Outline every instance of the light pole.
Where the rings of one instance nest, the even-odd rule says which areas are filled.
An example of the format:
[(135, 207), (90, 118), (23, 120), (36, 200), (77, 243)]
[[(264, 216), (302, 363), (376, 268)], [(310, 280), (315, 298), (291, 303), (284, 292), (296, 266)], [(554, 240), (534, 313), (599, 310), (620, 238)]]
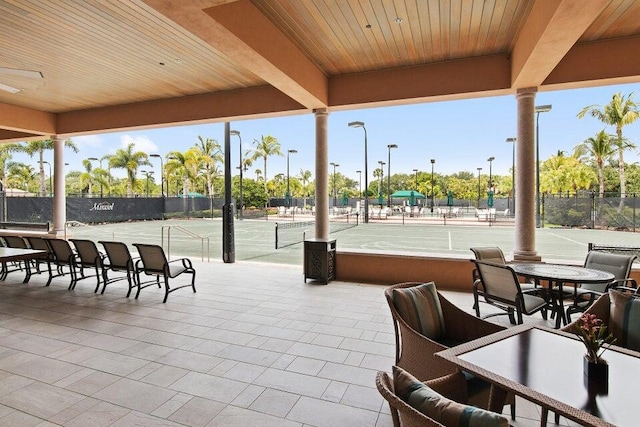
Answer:
[[(294, 154), (298, 151), (294, 149), (289, 149), (287, 152), (287, 185), (285, 201), (286, 206), (289, 207), (291, 206), (291, 202), (290, 183), (289, 164), (289, 160), (290, 154)], [(334, 183), (335, 185), (335, 180)]]
[(153, 171), (149, 171), (141, 170), (140, 172), (146, 175), (146, 196), (148, 199), (149, 195), (149, 177), (154, 173)]
[(480, 182), (480, 175), (482, 168), (480, 167), (477, 168), (478, 172), (478, 192), (477, 207), (480, 208), (481, 189)]
[(536, 227), (538, 228), (542, 227), (540, 215), (540, 176), (539, 153), (539, 117), (540, 113), (548, 112), (552, 110), (552, 105), (543, 105), (539, 106), (535, 106), (536, 120)]
[(492, 163), (494, 159), (495, 161), (495, 157), (492, 156), (487, 159), (487, 160), (490, 164), (489, 184), (489, 191), (492, 191), (493, 186), (492, 183)]
[(515, 147), (517, 139), (518, 138), (512, 137), (506, 138), (506, 142), (511, 143), (513, 143), (512, 150), (512, 183), (511, 196), (508, 200), (508, 209), (511, 209), (510, 203), (510, 199), (513, 199), (513, 211), (515, 211)]
[(364, 165), (365, 185), (365, 195), (364, 218), (364, 222), (368, 224), (369, 212), (369, 207), (368, 193), (368, 182), (367, 147), (367, 133), (366, 128), (364, 123), (360, 121), (349, 122), (347, 126), (355, 128), (359, 127), (363, 128), (364, 132), (364, 159), (365, 167)]
[(415, 174), (415, 187), (414, 187), (417, 192), (418, 188), (418, 169), (413, 169), (413, 171)]
[(379, 189), (379, 202), (382, 197), (383, 193), (382, 189), (384, 174), (384, 166), (386, 163), (382, 161), (378, 161), (378, 162), (380, 166), (380, 170)]
[(390, 182), (390, 178), (391, 174), (390, 171), (391, 159), (390, 155), (391, 149), (399, 148), (397, 144), (389, 144), (388, 146), (387, 144), (388, 152), (388, 166), (387, 185), (388, 201), (387, 205), (390, 209), (391, 205), (391, 201)]
[[(160, 154), (150, 154), (150, 157), (156, 158), (160, 159), (161, 167), (161, 195), (164, 199), (165, 195), (164, 186), (164, 182), (166, 181), (164, 177), (164, 171), (163, 160)], [(167, 196), (168, 194), (168, 187), (167, 189)], [(167, 188), (168, 186), (168, 181), (167, 183)]]
[(361, 170), (357, 170), (356, 172), (359, 176), (359, 197), (362, 197), (362, 172)]
[(41, 163), (46, 164), (47, 164), (49, 169), (49, 178), (50, 196), (53, 192), (52, 181), (52, 172), (51, 165), (48, 161), (44, 161)]
[(337, 202), (336, 183), (336, 168), (340, 166), (339, 164), (332, 162), (331, 161), (330, 165), (333, 166), (333, 182), (334, 202), (334, 207), (336, 206)]
[(238, 136), (239, 140), (239, 157), (240, 161), (239, 170), (239, 201), (237, 209), (238, 211), (238, 219), (241, 220), (243, 219), (243, 161), (242, 142), (241, 135), (239, 131), (235, 130), (230, 130), (229, 133), (231, 135)]
[(434, 195), (434, 169), (435, 159), (430, 159), (431, 167), (431, 205), (430, 210), (432, 214), (434, 210), (434, 204), (435, 200)]

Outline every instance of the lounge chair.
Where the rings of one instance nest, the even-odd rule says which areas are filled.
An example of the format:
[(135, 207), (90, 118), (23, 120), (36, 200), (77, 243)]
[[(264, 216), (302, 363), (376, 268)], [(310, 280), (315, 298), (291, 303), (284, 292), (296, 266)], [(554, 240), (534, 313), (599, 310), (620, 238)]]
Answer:
[(51, 264), (54, 259), (53, 252), (51, 248), (48, 244), (45, 238), (37, 236), (27, 236), (26, 239), (31, 249), (38, 250), (43, 250), (47, 252), (46, 258), (40, 259), (34, 259), (32, 262), (35, 269), (35, 273), (32, 269), (32, 274), (42, 274), (41, 265), (46, 263), (48, 275), (47, 287), (49, 285), (53, 277), (53, 273), (52, 269)]
[[(181, 288), (191, 286), (194, 293), (196, 292), (195, 283), (195, 278), (196, 272), (188, 258), (183, 258), (172, 261), (168, 260), (161, 246), (145, 244), (133, 244), (137, 248), (140, 256), (140, 260), (136, 262), (135, 268), (138, 285), (138, 289), (136, 295), (137, 299), (141, 289), (157, 283), (159, 285), (160, 276), (164, 278), (165, 294), (163, 303), (166, 303), (169, 293)], [(171, 288), (170, 283), (170, 279), (174, 279), (184, 273), (192, 275), (190, 283)], [(141, 273), (142, 273), (156, 278), (145, 282), (141, 281)]]
[[(101, 283), (101, 277), (102, 275), (104, 254), (100, 253), (96, 245), (92, 240), (76, 239), (70, 239), (77, 251), (76, 269), (79, 269), (80, 276), (79, 278), (76, 270), (76, 281), (91, 277), (96, 277), (97, 283), (94, 293), (98, 291)], [(92, 269), (96, 272), (94, 274), (86, 275), (84, 270), (87, 268)]]
[[(64, 268), (68, 268), (71, 279), (68, 289), (70, 290), (74, 289), (78, 279), (76, 270), (77, 254), (76, 254), (67, 240), (54, 238), (45, 239), (52, 250), (53, 258), (52, 262), (55, 266), (56, 264), (57, 274), (51, 276), (52, 278), (65, 276)], [(50, 280), (47, 285), (47, 287), (50, 283)]]

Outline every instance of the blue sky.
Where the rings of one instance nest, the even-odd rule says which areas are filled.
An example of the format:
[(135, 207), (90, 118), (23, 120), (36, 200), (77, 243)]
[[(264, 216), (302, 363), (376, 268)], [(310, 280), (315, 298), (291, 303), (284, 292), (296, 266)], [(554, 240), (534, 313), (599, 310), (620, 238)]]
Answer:
[[(506, 96), (337, 112), (329, 114), (329, 162), (339, 163), (338, 171), (356, 180), (358, 176), (355, 171), (364, 169), (364, 134), (362, 129), (348, 128), (347, 123), (355, 120), (365, 122), (368, 134), (369, 180), (373, 179), (372, 171), (377, 167), (379, 159), (387, 163), (389, 144), (396, 144), (400, 147), (391, 151), (391, 173), (412, 173), (413, 169), (431, 172), (430, 158), (436, 159), (435, 172), (447, 174), (465, 170), (477, 173), (477, 167), (483, 167), (483, 173), (488, 173), (489, 165), (486, 158), (493, 156), (493, 174), (508, 175), (512, 162), (512, 146), (505, 139), (516, 136), (516, 96)], [(640, 91), (640, 84), (624, 85), (537, 93), (535, 105), (552, 104), (552, 111), (540, 115), (540, 158), (545, 159), (561, 150), (571, 152), (574, 146), (602, 129), (605, 125), (590, 117), (579, 120), (575, 116), (583, 107), (593, 104), (605, 105), (617, 91), (626, 94)], [(81, 150), (78, 154), (65, 150), (66, 171), (81, 169), (81, 160), (90, 157), (101, 157), (134, 141), (138, 150), (165, 155), (168, 151), (177, 150), (183, 151), (196, 144), (198, 136), (215, 139), (224, 144), (224, 123), (211, 124), (103, 134), (72, 138)], [(302, 168), (314, 172), (315, 119), (312, 114), (231, 122), (231, 128), (242, 132), (243, 151), (253, 146), (252, 141), (266, 134), (277, 137), (285, 154), (287, 149), (296, 149), (299, 153), (290, 155), (290, 175), (297, 175)], [(268, 162), (268, 178), (286, 171), (286, 157), (271, 157)], [(623, 133), (634, 143), (640, 146), (640, 121), (625, 128)], [(239, 164), (238, 137), (231, 137), (233, 169)], [(638, 150), (626, 154), (625, 160), (630, 163), (639, 161)], [(36, 160), (17, 154), (14, 160), (36, 165)], [(264, 169), (261, 160), (246, 174), (251, 177), (255, 168)], [(152, 160), (157, 177), (160, 167), (158, 159)], [(47, 152), (44, 160), (53, 161), (53, 152)], [(640, 103), (640, 94), (636, 93), (635, 98)], [(114, 170), (114, 175), (125, 174)]]

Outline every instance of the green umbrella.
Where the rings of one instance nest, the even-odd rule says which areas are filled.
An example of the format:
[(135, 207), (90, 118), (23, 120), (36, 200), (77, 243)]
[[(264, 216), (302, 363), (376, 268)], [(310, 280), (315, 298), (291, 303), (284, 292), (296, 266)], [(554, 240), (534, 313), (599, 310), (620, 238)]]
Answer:
[(415, 192), (412, 190), (410, 193), (409, 200), (409, 204), (410, 206), (414, 206), (415, 204)]
[(289, 193), (288, 190), (285, 194), (285, 206), (289, 207), (290, 206), (291, 198)]
[(348, 197), (346, 192), (347, 191), (343, 192), (342, 201), (342, 206), (346, 206), (348, 203)]
[(379, 192), (378, 199), (378, 204), (381, 205), (383, 204), (383, 197), (381, 192)]
[(489, 190), (488, 194), (488, 198), (487, 203), (488, 207), (493, 207), (494, 203), (494, 192), (491, 190)]
[(451, 190), (450, 189), (447, 193), (447, 206), (451, 207), (452, 206), (454, 205), (454, 198), (453, 194)]

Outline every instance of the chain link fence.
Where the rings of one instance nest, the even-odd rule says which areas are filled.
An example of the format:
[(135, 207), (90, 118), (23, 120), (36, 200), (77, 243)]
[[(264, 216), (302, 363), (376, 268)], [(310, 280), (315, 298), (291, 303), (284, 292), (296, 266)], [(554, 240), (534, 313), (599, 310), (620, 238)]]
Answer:
[(574, 227), (623, 230), (635, 232), (639, 226), (640, 202), (636, 193), (629, 193), (624, 199), (618, 194), (606, 194), (601, 198), (595, 193), (584, 192), (575, 194), (543, 195), (541, 203), (541, 220), (545, 226)]

